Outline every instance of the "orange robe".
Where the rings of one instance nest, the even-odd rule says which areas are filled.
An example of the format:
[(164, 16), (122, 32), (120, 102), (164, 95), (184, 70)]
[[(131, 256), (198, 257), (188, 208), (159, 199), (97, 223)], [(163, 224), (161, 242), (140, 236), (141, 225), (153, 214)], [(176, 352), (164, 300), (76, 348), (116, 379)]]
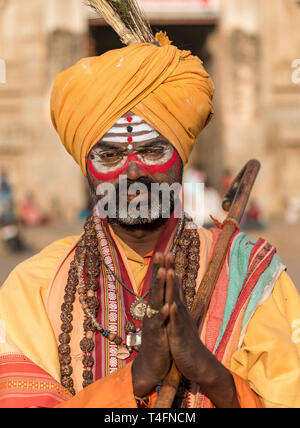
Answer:
[[(131, 363), (114, 373), (95, 382), (86, 389), (81, 390), (80, 383), (82, 371), (81, 363), (82, 351), (75, 346), (72, 350), (72, 362), (77, 394), (72, 398), (68, 392), (61, 387), (57, 346), (58, 342), (59, 326), (53, 314), (54, 308), (57, 315), (57, 299), (64, 289), (68, 272), (69, 264), (73, 257), (78, 237), (71, 237), (54, 243), (32, 258), (21, 264), (14, 270), (0, 290), (0, 406), (5, 407), (99, 407), (107, 408), (122, 407), (135, 408), (136, 404), (132, 388)], [(233, 375), (241, 407), (271, 407), (297, 407), (299, 400), (298, 386), (300, 377), (299, 356), (299, 326), (294, 322), (299, 317), (300, 299), (287, 274), (283, 273), (276, 283), (273, 293), (257, 310), (250, 322), (241, 347), (233, 354), (228, 366)], [(148, 263), (118, 240), (117, 246), (122, 249), (122, 256), (126, 261), (126, 266), (132, 277), (140, 278), (135, 286), (139, 287), (143, 277), (142, 271)], [(207, 231), (201, 229), (201, 265), (197, 282), (199, 284), (206, 268), (210, 250), (211, 236)], [(26, 362), (29, 370), (23, 371), (15, 364), (14, 373), (15, 378), (8, 377), (8, 369), (12, 356), (19, 362)], [(72, 339), (78, 344), (78, 337), (82, 338), (81, 326), (75, 329)], [(45, 398), (39, 402), (35, 398), (43, 393)], [(155, 393), (152, 397), (151, 407), (155, 401)], [(28, 380), (29, 372), (34, 377)], [(141, 271), (135, 274), (135, 267)], [(37, 375), (33, 375), (36, 367)], [(271, 324), (277, 328), (272, 329)], [(271, 323), (265, 321), (270, 319)]]
[[(60, 408), (127, 408), (136, 407), (132, 384), (131, 369), (132, 363), (129, 363), (122, 369), (109, 376), (95, 382), (90, 386), (79, 393), (72, 399), (58, 406)], [(125, 262), (128, 268), (132, 273), (133, 284), (137, 291), (142, 290), (143, 280), (146, 274), (151, 253), (145, 256), (144, 259), (129, 247), (125, 243), (115, 236), (119, 250), (122, 247), (126, 256)], [(233, 374), (233, 378), (236, 386), (238, 400), (241, 408), (259, 408), (263, 407), (260, 399), (251, 389), (248, 383), (237, 375)], [(156, 393), (152, 393), (150, 397), (149, 407), (154, 407), (156, 399)]]

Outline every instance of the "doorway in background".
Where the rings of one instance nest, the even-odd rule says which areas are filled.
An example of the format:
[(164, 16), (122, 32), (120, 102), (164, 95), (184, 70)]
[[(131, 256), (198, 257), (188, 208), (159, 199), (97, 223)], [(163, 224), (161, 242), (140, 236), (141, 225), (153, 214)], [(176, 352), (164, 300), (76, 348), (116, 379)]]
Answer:
[[(189, 50), (203, 61), (205, 68), (211, 75), (217, 90), (218, 85), (217, 72), (217, 62), (215, 56), (210, 52), (209, 45), (210, 37), (218, 31), (218, 26), (216, 21), (200, 21), (190, 23), (186, 22), (182, 23), (178, 22), (174, 23), (163, 23), (156, 22), (151, 24), (154, 33), (161, 31), (166, 31), (167, 35), (174, 45), (183, 50)], [(222, 141), (220, 121), (217, 114), (205, 130), (199, 136), (188, 166), (199, 169), (205, 172), (210, 182), (214, 187), (219, 189), (222, 173)], [(98, 19), (89, 21), (89, 56), (100, 55), (112, 49), (118, 49), (123, 47), (117, 34), (101, 20)], [(218, 111), (218, 107), (215, 102), (215, 106), (216, 114)]]

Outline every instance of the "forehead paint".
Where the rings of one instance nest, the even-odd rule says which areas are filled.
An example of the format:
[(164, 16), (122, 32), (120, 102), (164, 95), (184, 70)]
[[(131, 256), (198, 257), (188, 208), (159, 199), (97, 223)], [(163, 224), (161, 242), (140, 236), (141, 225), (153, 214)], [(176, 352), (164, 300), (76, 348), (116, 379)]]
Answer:
[(140, 116), (130, 114), (126, 116), (121, 117), (107, 133), (103, 136), (102, 140), (103, 142), (120, 143), (132, 143), (145, 142), (159, 137), (159, 133), (149, 124), (139, 117)]
[[(109, 167), (105, 165), (100, 165), (89, 159), (87, 165), (90, 174), (95, 186), (101, 182), (106, 182), (114, 180), (124, 173), (132, 161), (136, 162), (143, 171), (148, 175), (152, 175), (156, 173), (165, 173), (177, 162), (178, 181), (180, 177), (180, 159), (174, 147), (172, 153), (160, 162), (151, 163), (142, 159), (138, 153), (133, 153), (123, 158), (121, 162), (114, 167)], [(145, 142), (155, 139), (161, 135), (150, 125), (143, 119), (136, 115), (129, 113), (119, 119), (107, 133), (103, 137), (101, 141), (111, 143), (122, 143), (127, 144), (127, 150), (133, 150), (133, 143)]]
[(163, 174), (167, 172), (174, 164), (177, 164), (178, 182), (180, 177), (180, 162), (178, 154), (175, 149), (171, 158), (166, 162), (162, 164), (147, 165), (134, 153), (129, 155), (126, 160), (125, 164), (119, 168), (107, 173), (102, 173), (96, 170), (93, 165), (92, 161), (89, 159), (87, 163), (87, 167), (95, 186), (101, 182), (106, 182), (111, 181), (118, 178), (122, 174), (126, 171), (129, 165), (132, 161), (136, 162), (139, 166), (148, 175), (152, 175), (158, 173)]

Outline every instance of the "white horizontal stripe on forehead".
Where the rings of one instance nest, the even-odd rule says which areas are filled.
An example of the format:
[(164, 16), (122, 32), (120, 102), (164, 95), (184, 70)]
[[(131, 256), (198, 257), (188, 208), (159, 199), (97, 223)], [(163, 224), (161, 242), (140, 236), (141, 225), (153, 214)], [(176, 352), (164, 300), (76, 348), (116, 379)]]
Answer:
[[(144, 122), (144, 120), (138, 116), (136, 115), (129, 115), (125, 117), (122, 117), (115, 123), (119, 125), (124, 124), (128, 125), (132, 124), (136, 124)], [(127, 119), (128, 117), (132, 118), (131, 122), (130, 123)]]
[[(155, 138), (159, 137), (160, 134), (154, 130), (154, 131), (143, 134), (138, 136), (132, 135), (132, 141), (129, 142), (139, 142), (148, 141)], [(103, 137), (101, 141), (105, 142), (120, 143), (128, 143), (128, 136), (105, 136), (107, 137)]]
[(142, 124), (135, 125), (130, 124), (129, 123), (127, 127), (114, 127), (110, 129), (107, 133), (108, 134), (128, 134), (128, 126), (131, 126), (132, 128), (132, 133), (147, 132), (151, 132), (155, 130), (154, 128), (146, 123), (142, 123)]

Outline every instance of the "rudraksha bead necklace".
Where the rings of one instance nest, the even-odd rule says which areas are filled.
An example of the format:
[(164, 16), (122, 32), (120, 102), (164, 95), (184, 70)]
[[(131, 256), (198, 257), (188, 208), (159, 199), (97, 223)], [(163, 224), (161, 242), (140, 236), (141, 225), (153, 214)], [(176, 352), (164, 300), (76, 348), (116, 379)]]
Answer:
[[(94, 223), (93, 215), (86, 220), (83, 236), (77, 245), (74, 260), (71, 262), (65, 289), (64, 302), (61, 307), (62, 333), (58, 336), (59, 344), (58, 349), (62, 384), (71, 394), (75, 395), (74, 382), (72, 378), (71, 349), (70, 345), (73, 317), (72, 313), (77, 289), (84, 314), (84, 336), (80, 343), (80, 347), (84, 354), (82, 362), (84, 368), (83, 375), (83, 388), (93, 383), (94, 377), (92, 369), (94, 365), (94, 359), (91, 354), (94, 349), (94, 335), (97, 330), (108, 340), (115, 343), (125, 351), (123, 339), (115, 334), (103, 328), (97, 321), (97, 315), (100, 304), (96, 294), (99, 286), (98, 278), (100, 274), (100, 267), (101, 259), (97, 234)], [(175, 257), (175, 273), (181, 277), (187, 306), (191, 309), (195, 294), (196, 282), (199, 266), (200, 241), (196, 226), (186, 230), (179, 227), (175, 240), (176, 244), (172, 252)], [(126, 330), (132, 330), (134, 326), (127, 325)], [(124, 353), (124, 358), (129, 354)], [(122, 282), (116, 278), (122, 286)]]

